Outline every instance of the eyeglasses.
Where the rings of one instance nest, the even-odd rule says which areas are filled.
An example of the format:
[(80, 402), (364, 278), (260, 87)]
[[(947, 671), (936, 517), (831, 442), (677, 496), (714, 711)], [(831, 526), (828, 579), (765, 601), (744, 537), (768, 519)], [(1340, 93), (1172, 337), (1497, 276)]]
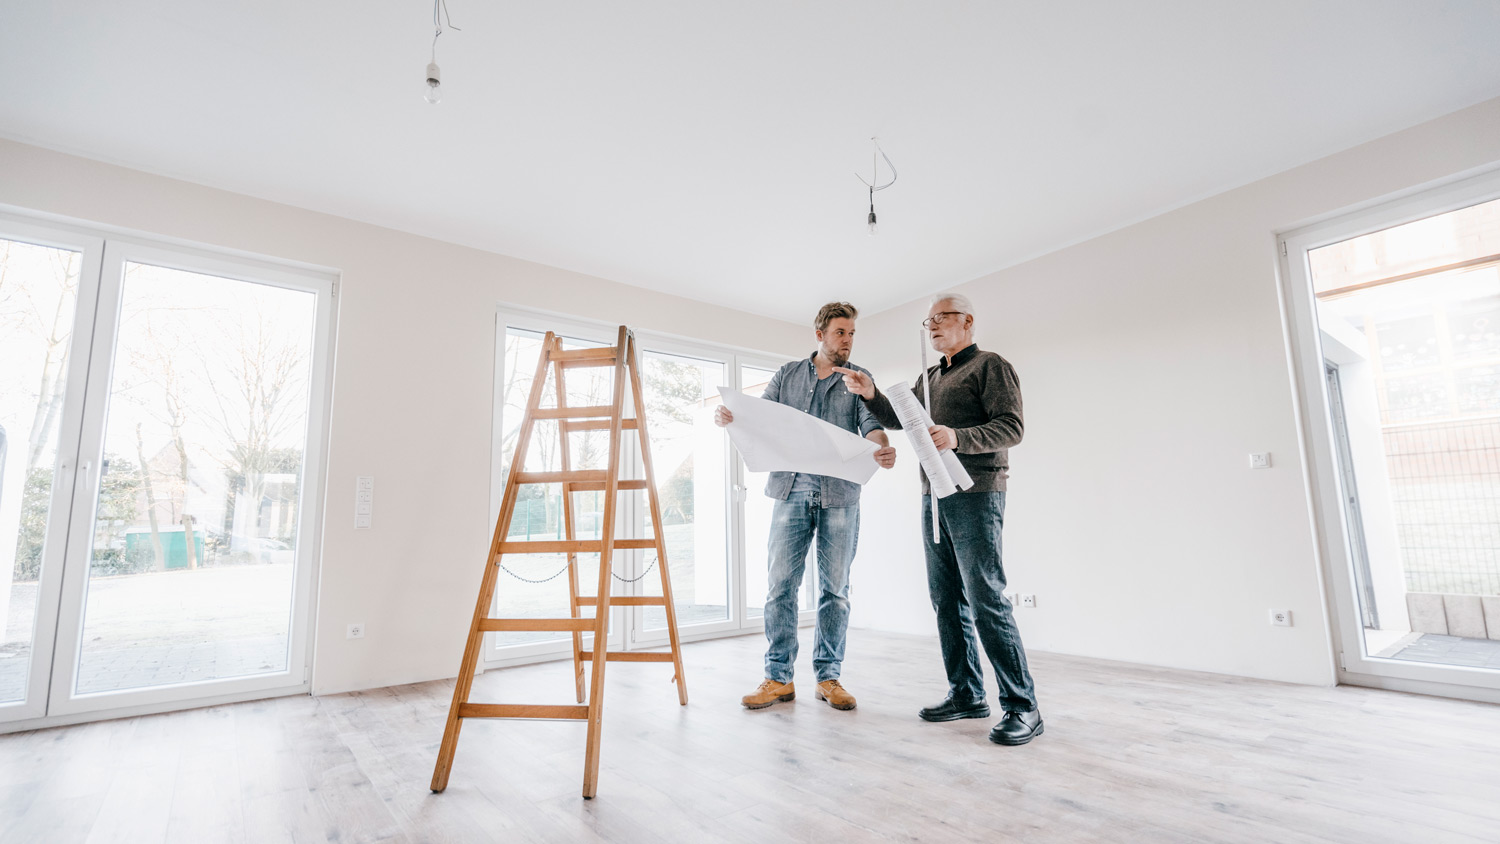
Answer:
[(967, 315), (963, 312), (957, 312), (950, 311), (946, 312), (940, 312), (922, 321), (922, 326), (929, 329), (934, 326), (943, 324), (949, 316), (956, 316)]

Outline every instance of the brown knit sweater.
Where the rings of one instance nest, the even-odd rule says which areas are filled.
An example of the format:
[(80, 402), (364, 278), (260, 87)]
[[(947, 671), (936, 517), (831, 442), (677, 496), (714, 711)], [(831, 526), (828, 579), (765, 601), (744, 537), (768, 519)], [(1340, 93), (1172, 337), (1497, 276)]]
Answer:
[[(983, 351), (972, 344), (953, 356), (951, 364), (946, 358), (917, 379), (913, 389), (919, 402), (925, 403), (923, 378), (932, 377), (932, 407), (928, 410), (935, 423), (955, 429), (958, 458), (975, 483), (967, 492), (1005, 491), (1008, 474), (1008, 449), (1021, 441), (1023, 433), (1022, 400), (1018, 376), (1009, 362), (996, 353)], [(900, 429), (900, 423), (888, 398), (877, 389), (875, 397), (865, 403), (878, 421), (888, 429)], [(928, 494), (929, 485), (924, 471), (922, 475), (923, 494)]]

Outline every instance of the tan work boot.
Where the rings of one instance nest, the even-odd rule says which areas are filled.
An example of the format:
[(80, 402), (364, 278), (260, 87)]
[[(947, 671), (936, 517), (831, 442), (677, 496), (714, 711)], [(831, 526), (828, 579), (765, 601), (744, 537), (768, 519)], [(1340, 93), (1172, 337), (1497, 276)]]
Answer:
[(782, 684), (770, 679), (765, 679), (754, 692), (741, 698), (743, 706), (750, 709), (759, 709), (767, 707), (779, 701), (792, 701), (795, 697), (795, 691), (793, 683)]
[(817, 683), (817, 699), (827, 701), (833, 708), (841, 710), (853, 710), (856, 706), (856, 698), (842, 687), (838, 679), (831, 679)]

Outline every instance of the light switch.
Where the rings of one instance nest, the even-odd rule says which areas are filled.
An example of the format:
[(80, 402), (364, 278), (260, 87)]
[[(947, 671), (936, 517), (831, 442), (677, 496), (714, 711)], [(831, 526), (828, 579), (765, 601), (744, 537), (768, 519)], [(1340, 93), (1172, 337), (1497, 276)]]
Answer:
[(1263, 469), (1270, 468), (1271, 464), (1271, 457), (1270, 453), (1251, 453), (1249, 456), (1250, 469)]
[(356, 483), (356, 529), (370, 529), (372, 524), (374, 480), (372, 476), (359, 476)]

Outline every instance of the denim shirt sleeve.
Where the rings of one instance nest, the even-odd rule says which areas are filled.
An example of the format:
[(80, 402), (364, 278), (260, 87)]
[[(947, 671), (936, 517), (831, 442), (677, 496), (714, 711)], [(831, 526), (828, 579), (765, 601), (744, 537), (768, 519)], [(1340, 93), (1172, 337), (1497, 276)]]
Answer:
[(878, 420), (862, 400), (856, 402), (859, 432), (861, 436), (867, 436), (870, 432), (885, 429), (884, 425)]
[(761, 397), (767, 400), (781, 402), (781, 392), (782, 384), (787, 367), (783, 366), (775, 372), (765, 388)]

